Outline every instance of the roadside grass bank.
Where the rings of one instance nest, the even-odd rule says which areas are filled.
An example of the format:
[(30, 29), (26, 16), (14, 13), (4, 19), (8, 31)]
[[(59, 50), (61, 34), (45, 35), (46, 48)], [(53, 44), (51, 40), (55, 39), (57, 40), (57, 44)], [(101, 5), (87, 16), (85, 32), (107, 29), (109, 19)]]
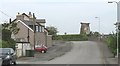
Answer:
[(117, 53), (117, 41), (116, 34), (110, 34), (102, 38), (101, 39), (100, 41), (105, 43), (105, 45), (106, 43), (108, 47), (115, 57)]
[[(113, 54), (115, 58), (116, 55), (117, 54), (117, 37), (116, 34), (108, 34), (108, 35), (102, 37), (100, 40), (102, 42), (104, 43), (107, 44), (108, 47)], [(119, 50), (120, 50), (120, 44), (119, 44)], [(120, 40), (119, 43), (120, 43)], [(120, 37), (119, 38), (120, 39)], [(120, 52), (120, 51), (119, 52)]]

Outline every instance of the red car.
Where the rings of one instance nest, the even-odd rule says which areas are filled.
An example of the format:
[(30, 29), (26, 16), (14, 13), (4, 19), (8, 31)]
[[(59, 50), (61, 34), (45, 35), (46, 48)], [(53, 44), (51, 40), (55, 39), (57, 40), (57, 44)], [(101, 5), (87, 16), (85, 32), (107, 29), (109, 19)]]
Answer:
[(42, 53), (46, 53), (47, 51), (47, 47), (44, 45), (40, 45), (42, 46), (38, 46), (34, 49), (37, 51)]

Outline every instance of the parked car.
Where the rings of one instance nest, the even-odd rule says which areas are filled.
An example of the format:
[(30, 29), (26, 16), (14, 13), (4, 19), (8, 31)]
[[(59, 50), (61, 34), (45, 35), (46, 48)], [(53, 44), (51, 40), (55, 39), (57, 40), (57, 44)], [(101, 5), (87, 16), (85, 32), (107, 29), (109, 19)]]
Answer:
[(35, 51), (41, 52), (42, 53), (46, 53), (47, 51), (47, 47), (46, 46), (41, 44), (39, 47), (39, 45), (35, 47)]
[(16, 55), (15, 51), (11, 48), (0, 48), (0, 58), (2, 58), (2, 65), (4, 66), (5, 65), (9, 65), (13, 64), (16, 65)]

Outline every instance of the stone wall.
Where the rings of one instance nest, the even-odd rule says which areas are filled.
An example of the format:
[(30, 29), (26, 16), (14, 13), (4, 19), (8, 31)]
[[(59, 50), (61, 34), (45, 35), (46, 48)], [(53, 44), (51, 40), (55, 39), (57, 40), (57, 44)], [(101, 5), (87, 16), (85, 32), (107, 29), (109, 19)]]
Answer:
[(47, 45), (48, 49), (50, 47), (52, 47), (53, 42), (52, 41), (52, 37), (53, 36), (49, 35), (47, 37)]

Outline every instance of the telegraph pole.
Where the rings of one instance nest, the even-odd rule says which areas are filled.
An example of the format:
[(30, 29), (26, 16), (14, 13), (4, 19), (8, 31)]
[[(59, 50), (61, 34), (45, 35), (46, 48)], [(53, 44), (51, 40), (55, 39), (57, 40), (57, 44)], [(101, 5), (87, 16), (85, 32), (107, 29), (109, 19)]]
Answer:
[(35, 49), (35, 22), (36, 24), (35, 19), (36, 19), (34, 13), (33, 14), (33, 24), (34, 22), (33, 26), (34, 36), (34, 51)]

